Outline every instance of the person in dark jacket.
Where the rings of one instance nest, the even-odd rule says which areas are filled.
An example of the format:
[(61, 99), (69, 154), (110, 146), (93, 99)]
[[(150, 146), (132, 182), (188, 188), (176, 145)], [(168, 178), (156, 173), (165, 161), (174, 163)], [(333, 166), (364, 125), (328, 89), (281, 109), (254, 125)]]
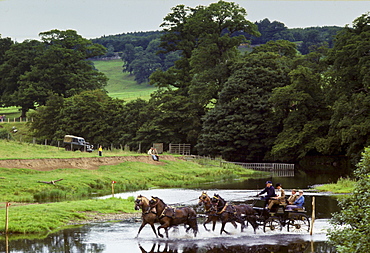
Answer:
[(263, 195), (261, 194), (267, 193), (266, 195), (261, 198), (261, 199), (265, 200), (265, 204), (267, 205), (269, 200), (271, 199), (269, 198), (276, 197), (275, 188), (273, 186), (271, 181), (267, 181), (266, 184), (266, 186), (264, 190), (263, 190), (258, 194), (256, 195), (258, 196)]

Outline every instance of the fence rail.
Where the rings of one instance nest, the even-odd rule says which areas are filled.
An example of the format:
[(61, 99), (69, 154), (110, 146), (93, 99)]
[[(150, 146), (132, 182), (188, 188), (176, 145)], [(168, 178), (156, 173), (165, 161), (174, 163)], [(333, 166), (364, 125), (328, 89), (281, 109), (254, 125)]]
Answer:
[(8, 118), (9, 117), (3, 118), (1, 116), (0, 121), (0, 123), (5, 123), (20, 122), (33, 122), (33, 118), (22, 117)]
[(191, 151), (191, 144), (174, 144), (170, 143), (169, 146), (169, 153), (173, 153), (183, 155), (190, 155)]
[(283, 177), (290, 177), (294, 176), (294, 164), (273, 163), (245, 163), (233, 162), (221, 161), (222, 167), (227, 167), (228, 164), (233, 164), (241, 166), (247, 169), (250, 169), (260, 171), (271, 172), (274, 176)]
[[(214, 166), (217, 164), (219, 164), (218, 166), (226, 168), (231, 165), (237, 165), (242, 167), (248, 169), (259, 171), (263, 171), (272, 173), (273, 176), (282, 177), (294, 177), (294, 164), (274, 163), (246, 163), (234, 162), (224, 161), (220, 159), (203, 156), (191, 155), (185, 156), (186, 161), (187, 160), (192, 160), (196, 159), (209, 160), (214, 162), (212, 164), (210, 161), (209, 165)], [(204, 162), (202, 163), (206, 164), (208, 163)]]

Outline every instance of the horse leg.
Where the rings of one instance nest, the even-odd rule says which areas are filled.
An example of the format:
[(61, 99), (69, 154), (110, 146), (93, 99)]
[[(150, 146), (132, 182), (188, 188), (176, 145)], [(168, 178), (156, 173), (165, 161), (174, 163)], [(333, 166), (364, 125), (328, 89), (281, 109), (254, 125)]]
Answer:
[(254, 230), (254, 233), (256, 233), (256, 229), (258, 228), (258, 224), (257, 223), (256, 218), (255, 216), (251, 217), (252, 216), (247, 216), (247, 222), (251, 224)]
[(207, 219), (203, 224), (204, 227), (206, 231), (211, 231), (206, 227), (206, 223), (207, 225), (210, 221), (211, 222), (210, 216), (208, 216)]
[(217, 220), (213, 220), (212, 232), (213, 231), (215, 231), (216, 221)]
[(237, 228), (237, 225), (235, 221), (231, 221), (231, 222), (235, 229)]
[(225, 232), (227, 234), (231, 234), (224, 229), (226, 224), (226, 221), (222, 221), (222, 224), (220, 233), (222, 236), (222, 232)]
[(138, 237), (140, 233), (143, 228), (147, 223), (143, 222), (142, 223), (137, 234), (135, 238), (139, 238)]
[[(160, 233), (160, 228), (164, 228), (163, 225), (159, 226), (157, 229), (158, 234), (162, 239), (164, 237), (163, 234)], [(166, 229), (165, 228), (165, 230), (166, 230)]]
[(154, 226), (154, 223), (152, 223), (150, 224), (152, 229), (156, 236), (157, 239), (158, 237), (158, 236)]

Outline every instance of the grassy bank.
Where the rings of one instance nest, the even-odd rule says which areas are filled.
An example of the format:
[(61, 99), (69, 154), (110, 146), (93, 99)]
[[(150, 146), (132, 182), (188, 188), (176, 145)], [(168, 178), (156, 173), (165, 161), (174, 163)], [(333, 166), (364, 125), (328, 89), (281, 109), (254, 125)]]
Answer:
[[(37, 171), (30, 169), (12, 169), (0, 168), (0, 174), (2, 187), (0, 189), (0, 201), (17, 202), (39, 202), (52, 201), (73, 200), (108, 194), (111, 192), (111, 182), (116, 180), (115, 189), (118, 192), (156, 187), (185, 187), (196, 186), (208, 182), (233, 180), (237, 178), (241, 178), (257, 174), (256, 172), (250, 171), (237, 167), (230, 169), (203, 166), (196, 163), (183, 161), (163, 161), (163, 165), (150, 164), (139, 162), (126, 162), (112, 166), (102, 166), (97, 170), (75, 169), (60, 169), (49, 171)], [(59, 179), (64, 179), (54, 185), (50, 184), (38, 183), (38, 181), (49, 181)]]
[[(65, 151), (64, 148), (60, 148), (53, 146), (43, 145), (39, 145), (30, 143), (15, 141), (0, 140), (0, 150), (3, 150), (0, 153), (0, 159), (33, 159), (56, 158), (68, 158), (91, 157), (98, 157), (97, 152), (88, 153), (86, 152), (78, 152), (80, 151), (73, 152), (69, 151)], [(103, 149), (104, 156), (128, 156), (143, 155), (133, 152), (127, 152), (123, 150), (109, 150)]]
[[(112, 213), (130, 213), (135, 212), (133, 208), (134, 204), (134, 198), (131, 197), (127, 199), (110, 198), (102, 200), (98, 199), (79, 201), (70, 201), (55, 203), (42, 204), (22, 205), (16, 206), (11, 205), (9, 208), (9, 232), (13, 234), (21, 234), (38, 233), (41, 237), (46, 234), (55, 231), (64, 227), (68, 224), (74, 223), (78, 223), (84, 220), (89, 220), (91, 217), (91, 213), (98, 213), (102, 215)], [(0, 209), (0, 219), (5, 220), (4, 214), (6, 209)], [(2, 225), (0, 228), (0, 233), (5, 231)]]
[(355, 185), (356, 181), (352, 179), (346, 178), (340, 178), (337, 182), (337, 183), (326, 184), (317, 186), (315, 186), (315, 189), (321, 192), (330, 192), (338, 194), (345, 193), (352, 193), (355, 187)]

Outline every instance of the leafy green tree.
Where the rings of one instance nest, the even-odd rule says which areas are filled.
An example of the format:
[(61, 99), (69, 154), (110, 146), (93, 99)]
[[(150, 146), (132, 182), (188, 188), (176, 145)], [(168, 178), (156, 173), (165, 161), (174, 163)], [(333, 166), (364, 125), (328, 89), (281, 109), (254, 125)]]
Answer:
[(210, 110), (204, 118), (202, 133), (199, 139), (198, 146), (198, 150), (202, 154), (222, 155), (223, 158), (232, 161), (262, 161), (266, 159), (265, 156), (271, 148), (273, 141), (277, 134), (278, 125), (273, 119), (273, 111), (268, 101), (274, 88), (288, 85), (290, 82), (288, 74), (290, 70), (286, 67), (290, 60), (275, 53), (265, 52), (261, 52), (247, 55), (242, 61), (236, 63), (233, 67), (233, 71), (225, 86), (220, 93), (220, 97), (214, 109)]
[(52, 96), (47, 102), (46, 106), (40, 106), (35, 112), (29, 113), (35, 120), (30, 123), (30, 127), (35, 137), (42, 139), (44, 138), (58, 140), (62, 139), (64, 135), (69, 134), (81, 136), (93, 143), (107, 146), (113, 144), (121, 144), (120, 140), (125, 130), (122, 115), (125, 108), (122, 100), (110, 98), (103, 90), (95, 90), (93, 91), (85, 91), (68, 98), (63, 98), (60, 96)]
[(25, 116), (26, 111), (30, 108), (34, 108), (35, 107), (34, 103), (24, 99), (18, 96), (21, 79), (25, 74), (30, 72), (33, 65), (34, 65), (37, 58), (38, 57), (43, 54), (44, 47), (42, 43), (38, 41), (34, 40), (31, 41), (27, 40), (21, 43), (17, 43), (11, 46), (10, 49), (5, 52), (4, 61), (2, 65), (0, 65), (0, 76), (2, 77), (0, 80), (0, 86), (1, 102), (2, 106), (21, 106), (22, 110), (22, 116)]
[(325, 102), (324, 91), (322, 88), (322, 81), (320, 77), (320, 73), (315, 73), (312, 69), (299, 65), (296, 69), (290, 72), (291, 84), (274, 89), (272, 96), (269, 100), (274, 106), (274, 115), (277, 122), (281, 122), (281, 129), (278, 134), (271, 151), (271, 156), (286, 161), (295, 161), (304, 157), (309, 154), (316, 154), (321, 151), (320, 142), (320, 138), (325, 137), (328, 131), (329, 119), (330, 115)]
[(4, 61), (6, 51), (10, 49), (10, 47), (15, 43), (10, 39), (12, 38), (1, 38), (1, 33), (0, 36), (0, 66)]
[(151, 83), (162, 89), (156, 93), (150, 103), (161, 108), (161, 115), (152, 122), (154, 130), (161, 131), (170, 127), (171, 133), (166, 132), (166, 139), (172, 138), (172, 142), (177, 141), (195, 143), (201, 128), (201, 118), (207, 109), (208, 105), (214, 102), (223, 86), (229, 76), (229, 66), (239, 55), (237, 47), (246, 38), (242, 35), (238, 35), (241, 30), (250, 34), (259, 35), (255, 25), (246, 19), (246, 11), (237, 4), (221, 1), (208, 5), (194, 8), (179, 5), (173, 8), (171, 13), (166, 16), (162, 25), (164, 33), (161, 39), (161, 47), (164, 53), (173, 52), (181, 52), (181, 59), (177, 60), (174, 66), (165, 71), (160, 70), (153, 73), (150, 78)]
[(356, 171), (354, 173), (357, 179), (354, 192), (349, 196), (340, 200), (339, 205), (342, 210), (338, 213), (334, 214), (331, 220), (335, 227), (329, 233), (329, 240), (336, 248), (337, 252), (350, 252), (363, 253), (367, 252), (370, 247), (370, 243), (369, 239), (370, 235), (369, 225), (370, 217), (370, 158), (370, 149), (368, 146), (363, 152), (361, 161), (358, 163)]
[[(36, 42), (26, 42), (26, 47), (29, 43), (33, 48), (37, 47), (37, 51), (31, 52), (25, 56), (34, 58), (26, 58), (26, 62), (27, 70), (23, 71), (20, 76), (13, 75), (13, 73), (6, 73), (0, 70), (8, 80), (12, 78), (12, 81), (9, 85), (13, 88), (7, 90), (7, 104), (10, 104), (22, 107), (22, 117), (29, 109), (39, 105), (44, 105), (48, 97), (52, 94), (58, 94), (68, 98), (82, 91), (87, 90), (101, 89), (106, 85), (107, 79), (105, 75), (95, 70), (92, 64), (88, 59), (105, 53), (105, 49), (100, 45), (94, 44), (90, 41), (82, 37), (72, 30), (62, 31), (57, 30), (41, 33), (42, 46)], [(17, 66), (18, 62), (13, 57), (17, 58), (20, 52), (14, 54), (10, 54), (5, 63), (7, 70)], [(17, 50), (22, 47), (16, 47)]]
[(294, 41), (294, 37), (293, 36), (289, 30), (285, 25), (285, 24), (278, 21), (274, 21), (272, 22), (267, 18), (255, 23), (258, 27), (258, 31), (262, 34), (258, 37), (254, 36), (252, 38), (252, 44), (264, 44), (268, 42), (268, 41), (285, 40)]
[(353, 23), (353, 27), (346, 27), (337, 35), (334, 47), (329, 52), (327, 59), (331, 71), (327, 73), (327, 100), (333, 110), (332, 116), (330, 120), (330, 127), (328, 136), (323, 141), (331, 144), (322, 151), (331, 154), (338, 154), (345, 155), (351, 158), (354, 165), (358, 162), (364, 147), (370, 145), (370, 132), (369, 109), (370, 57), (369, 53), (370, 43), (368, 39), (370, 35), (370, 14), (365, 14), (357, 18)]

